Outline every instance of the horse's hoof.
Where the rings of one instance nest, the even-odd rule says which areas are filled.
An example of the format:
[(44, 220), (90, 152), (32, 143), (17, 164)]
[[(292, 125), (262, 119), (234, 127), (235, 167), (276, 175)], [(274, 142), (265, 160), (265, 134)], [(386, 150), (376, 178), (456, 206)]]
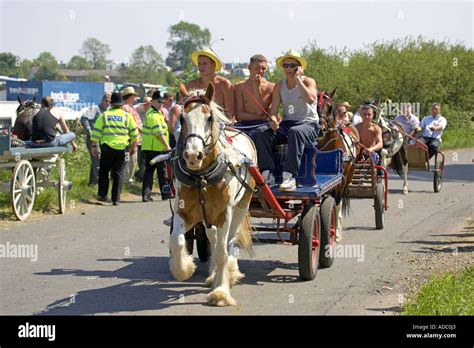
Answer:
[(407, 195), (408, 193), (408, 188), (405, 187), (404, 189), (403, 187), (402, 194)]
[(196, 266), (194, 262), (192, 256), (188, 255), (183, 258), (182, 263), (181, 265), (177, 264), (176, 261), (172, 258), (170, 258), (169, 267), (170, 265), (170, 270), (172, 274), (177, 281), (184, 281), (190, 278), (194, 273), (196, 269)]
[(229, 306), (234, 306), (237, 304), (228, 291), (226, 291), (221, 288), (217, 288), (210, 293), (207, 300), (209, 305), (214, 306), (222, 307)]

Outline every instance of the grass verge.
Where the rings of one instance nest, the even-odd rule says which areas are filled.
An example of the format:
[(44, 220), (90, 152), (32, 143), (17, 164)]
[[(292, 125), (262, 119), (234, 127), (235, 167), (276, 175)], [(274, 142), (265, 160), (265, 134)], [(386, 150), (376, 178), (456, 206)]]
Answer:
[[(66, 179), (73, 182), (72, 190), (67, 192), (67, 201), (66, 210), (72, 209), (79, 203), (94, 203), (97, 195), (97, 185), (88, 186), (89, 179), (90, 161), (88, 152), (83, 137), (79, 136), (76, 140), (79, 148), (75, 153), (68, 153), (63, 156), (66, 162)], [(45, 213), (57, 213), (58, 207), (58, 191), (54, 188), (46, 188), (36, 196), (33, 210)], [(7, 220), (16, 220), (11, 210), (11, 196), (9, 192), (0, 193), (0, 218)], [(124, 184), (121, 191), (136, 194), (141, 194), (141, 183), (136, 183), (132, 184)], [(11, 170), (2, 170), (0, 173), (0, 180), (11, 180)], [(50, 180), (56, 180), (58, 177), (58, 169), (55, 167), (51, 169)]]
[(432, 276), (428, 282), (419, 289), (415, 297), (405, 305), (402, 315), (426, 315), (430, 316), (451, 315), (474, 315), (474, 264), (457, 274), (454, 274), (449, 272), (439, 276)]

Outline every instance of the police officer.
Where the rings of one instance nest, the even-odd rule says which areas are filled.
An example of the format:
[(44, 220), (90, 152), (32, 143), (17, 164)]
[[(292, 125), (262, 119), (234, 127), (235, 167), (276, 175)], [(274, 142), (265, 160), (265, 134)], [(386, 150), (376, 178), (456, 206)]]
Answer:
[(91, 138), (93, 155), (97, 157), (98, 154), (97, 147), (99, 143), (101, 152), (98, 189), (99, 201), (105, 202), (107, 198), (109, 183), (109, 174), (111, 170), (113, 182), (112, 189), (112, 199), (113, 205), (118, 205), (120, 201), (120, 195), (122, 183), (122, 176), (125, 164), (126, 157), (135, 153), (138, 136), (138, 131), (136, 123), (132, 115), (121, 109), (123, 102), (122, 95), (118, 92), (113, 92), (111, 98), (111, 108), (100, 115), (95, 122)]
[(166, 182), (164, 162), (160, 162), (153, 165), (149, 161), (158, 155), (171, 150), (169, 143), (169, 136), (167, 124), (164, 116), (161, 110), (163, 100), (160, 91), (155, 91), (152, 96), (151, 106), (147, 111), (143, 125), (142, 142), (141, 147), (142, 155), (145, 160), (145, 169), (142, 187), (142, 201), (147, 202), (152, 201), (151, 195), (153, 184), (153, 175), (156, 169), (161, 194), (163, 201), (172, 197), (168, 194), (164, 194), (162, 189)]

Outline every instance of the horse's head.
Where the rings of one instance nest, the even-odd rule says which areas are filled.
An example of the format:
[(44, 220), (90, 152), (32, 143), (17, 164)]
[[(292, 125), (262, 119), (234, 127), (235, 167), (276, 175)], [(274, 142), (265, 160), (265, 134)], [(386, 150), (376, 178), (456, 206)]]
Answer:
[(180, 84), (180, 92), (183, 97), (183, 110), (181, 114), (181, 122), (182, 128), (180, 136), (182, 155), (188, 169), (192, 171), (200, 171), (206, 168), (215, 160), (216, 150), (219, 134), (217, 123), (217, 119), (223, 118), (223, 114), (217, 105), (212, 102), (215, 90), (213, 84), (209, 83), (206, 91), (202, 90), (193, 90), (188, 92), (183, 84)]
[(39, 111), (40, 107), (40, 105), (35, 102), (36, 100), (34, 97), (33, 100), (22, 101), (19, 97), (17, 97), (19, 104), (19, 105), (16, 110), (17, 117), (21, 118), (26, 117), (33, 116)]
[(328, 94), (324, 91), (320, 92), (318, 96), (317, 108), (318, 114), (322, 119), (323, 129), (326, 129), (327, 126), (332, 127), (329, 123), (332, 121), (330, 120), (335, 118), (333, 117), (334, 109), (334, 99), (336, 92), (336, 87), (332, 92)]

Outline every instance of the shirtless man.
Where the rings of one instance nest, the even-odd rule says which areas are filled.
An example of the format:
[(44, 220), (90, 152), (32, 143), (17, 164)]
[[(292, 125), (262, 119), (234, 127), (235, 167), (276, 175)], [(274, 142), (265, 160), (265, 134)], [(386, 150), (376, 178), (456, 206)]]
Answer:
[(260, 54), (256, 54), (250, 58), (250, 62), (248, 66), (250, 73), (250, 77), (244, 81), (235, 85), (235, 100), (236, 118), (238, 122), (235, 124), (235, 128), (239, 129), (246, 133), (253, 139), (258, 131), (262, 131), (268, 128), (268, 118), (264, 111), (268, 112), (270, 108), (272, 99), (272, 95), (274, 84), (265, 80), (264, 75), (268, 67), (268, 61), (266, 57)]
[(363, 105), (360, 109), (360, 114), (363, 121), (355, 126), (359, 133), (360, 143), (365, 146), (363, 153), (368, 156), (371, 156), (375, 163), (378, 164), (379, 162), (379, 156), (375, 151), (380, 151), (383, 147), (382, 131), (380, 127), (372, 122), (374, 115), (374, 109), (369, 105)]
[(200, 75), (201, 76), (197, 79), (189, 81), (186, 85), (187, 90), (206, 89), (210, 81), (215, 85), (214, 103), (215, 102), (224, 109), (226, 114), (232, 122), (235, 122), (235, 111), (234, 92), (232, 84), (229, 80), (221, 76), (218, 76), (216, 73), (221, 70), (223, 64), (211, 49), (205, 49), (201, 51), (197, 51), (192, 54), (192, 61), (198, 68)]

